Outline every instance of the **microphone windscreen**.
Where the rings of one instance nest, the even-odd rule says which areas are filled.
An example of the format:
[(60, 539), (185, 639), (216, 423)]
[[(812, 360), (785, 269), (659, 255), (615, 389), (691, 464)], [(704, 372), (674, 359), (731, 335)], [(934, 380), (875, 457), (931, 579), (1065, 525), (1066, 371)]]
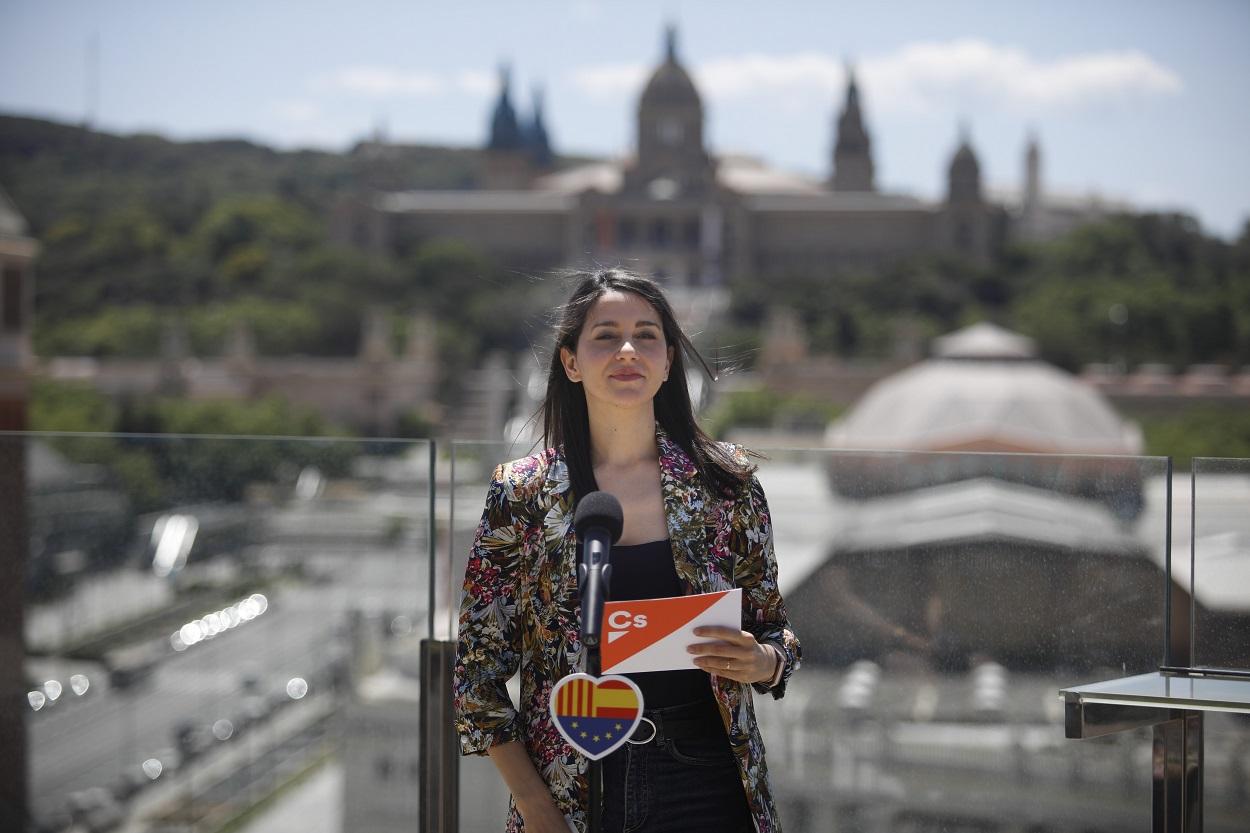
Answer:
[(601, 491), (595, 491), (582, 498), (575, 511), (574, 522), (575, 531), (580, 539), (588, 528), (601, 527), (607, 531), (613, 544), (619, 539), (623, 526), (623, 512), (620, 502), (611, 494)]

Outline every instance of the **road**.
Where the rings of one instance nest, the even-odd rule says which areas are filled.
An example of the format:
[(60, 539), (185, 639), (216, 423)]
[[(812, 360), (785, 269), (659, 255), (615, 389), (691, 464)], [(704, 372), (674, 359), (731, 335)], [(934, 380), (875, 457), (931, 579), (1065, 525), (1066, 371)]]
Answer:
[(111, 787), (120, 777), (137, 775), (145, 758), (168, 758), (174, 726), (189, 719), (205, 726), (225, 717), (237, 725), (246, 700), (240, 684), (246, 675), (256, 675), (258, 694), (279, 698), (292, 677), (314, 678), (334, 652), (347, 652), (345, 624), (352, 610), (408, 616), (417, 626), (423, 626), (428, 593), (428, 560), (424, 540), (426, 524), (416, 519), (424, 505), (409, 503), (409, 528), (390, 546), (378, 543), (377, 531), (364, 528), (361, 518), (393, 517), (394, 499), (375, 495), (353, 506), (298, 506), (275, 517), (276, 534), (263, 544), (263, 558), (267, 563), (298, 561), (319, 579), (315, 582), (286, 582), (266, 591), (269, 607), (262, 616), (169, 656), (158, 665), (151, 676), (126, 690), (111, 690), (98, 674), (83, 700), (29, 715), (28, 725), (32, 808), (36, 818), (47, 818), (63, 806), (70, 795), (91, 787)]

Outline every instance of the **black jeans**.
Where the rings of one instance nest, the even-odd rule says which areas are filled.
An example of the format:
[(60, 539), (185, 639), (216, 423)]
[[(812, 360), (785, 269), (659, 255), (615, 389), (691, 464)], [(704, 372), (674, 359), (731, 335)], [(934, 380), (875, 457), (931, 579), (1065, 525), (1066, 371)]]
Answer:
[[(690, 719), (716, 707), (712, 704), (692, 704), (645, 712), (657, 725), (656, 737), (644, 744), (627, 744), (603, 759), (603, 832), (613, 833), (749, 833), (754, 829), (739, 771), (718, 716), (709, 731), (690, 737), (688, 731), (673, 739), (663, 732), (664, 719)], [(643, 721), (634, 735), (646, 738), (650, 727)]]

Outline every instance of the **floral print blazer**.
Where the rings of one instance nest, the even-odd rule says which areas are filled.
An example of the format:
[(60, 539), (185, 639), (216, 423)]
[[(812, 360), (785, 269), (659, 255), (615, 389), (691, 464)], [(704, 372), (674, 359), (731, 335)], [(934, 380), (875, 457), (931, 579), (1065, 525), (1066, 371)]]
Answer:
[[(463, 754), (484, 754), (492, 745), (520, 740), (548, 785), (561, 812), (582, 824), (586, 818), (587, 760), (562, 740), (547, 711), (551, 686), (565, 675), (581, 670), (584, 651), (579, 638), (578, 556), (573, 522), (574, 508), (566, 463), (557, 449), (548, 450), (499, 466), (494, 473), (466, 571), (453, 684), (457, 729)], [(799, 666), (800, 649), (778, 588), (770, 515), (762, 488), (754, 476), (731, 498), (716, 498), (706, 490), (692, 461), (678, 445), (657, 429), (663, 502), (677, 574), (687, 594), (743, 588), (743, 629), (780, 649), (785, 665), (778, 685), (755, 684), (755, 690), (781, 698), (791, 673)], [(753, 709), (751, 686), (709, 675), (758, 833), (777, 833), (781, 830), (769, 785), (762, 742)], [(520, 708), (514, 708), (504, 685), (519, 669), (521, 677)], [(523, 820), (511, 802), (507, 833), (523, 832)], [(735, 447), (731, 450), (745, 462), (745, 452)]]

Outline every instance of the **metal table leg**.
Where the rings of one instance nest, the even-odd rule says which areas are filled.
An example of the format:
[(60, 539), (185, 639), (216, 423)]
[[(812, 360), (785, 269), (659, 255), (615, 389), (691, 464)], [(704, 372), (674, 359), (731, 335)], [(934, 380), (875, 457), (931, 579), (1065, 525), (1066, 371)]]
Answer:
[(1155, 724), (1153, 731), (1153, 785), (1152, 830), (1156, 833), (1202, 833), (1203, 716), (1201, 711), (1177, 711), (1174, 718)]

